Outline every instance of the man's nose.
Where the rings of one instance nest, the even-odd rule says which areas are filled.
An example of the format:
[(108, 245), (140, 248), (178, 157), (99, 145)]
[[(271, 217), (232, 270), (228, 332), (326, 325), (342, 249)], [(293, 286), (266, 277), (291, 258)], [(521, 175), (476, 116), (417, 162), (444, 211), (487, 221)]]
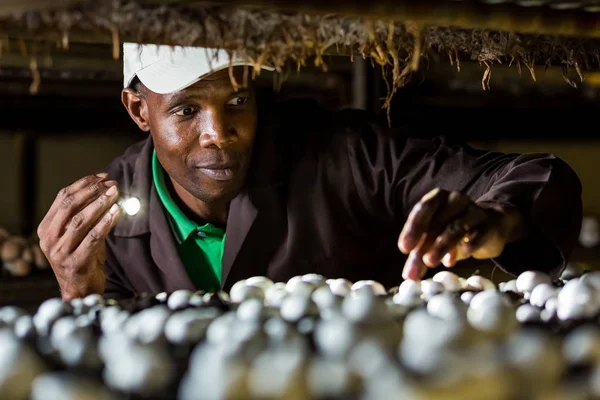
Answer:
[(237, 140), (237, 135), (235, 129), (227, 123), (227, 119), (224, 112), (217, 110), (204, 109), (203, 112), (203, 117), (200, 123), (200, 145), (206, 148), (215, 146), (220, 149), (226, 148), (232, 144)]

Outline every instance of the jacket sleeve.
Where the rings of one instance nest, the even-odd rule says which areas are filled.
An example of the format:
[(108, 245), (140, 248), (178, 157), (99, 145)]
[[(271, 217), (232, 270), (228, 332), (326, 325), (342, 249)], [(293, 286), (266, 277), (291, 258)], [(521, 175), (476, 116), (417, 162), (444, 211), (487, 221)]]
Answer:
[(527, 270), (541, 270), (556, 276), (564, 267), (576, 243), (582, 220), (581, 184), (575, 172), (562, 160), (551, 154), (508, 154), (478, 150), (463, 144), (453, 144), (441, 136), (430, 140), (409, 138), (356, 115), (344, 111), (338, 116), (344, 120), (348, 157), (357, 191), (368, 212), (383, 223), (391, 221), (398, 226), (398, 233), (412, 208), (424, 194), (437, 187), (450, 191), (459, 191), (468, 195), (476, 202), (491, 202), (518, 207), (527, 224), (528, 234), (522, 240), (507, 244), (503, 253), (492, 261), (504, 270), (514, 274)]

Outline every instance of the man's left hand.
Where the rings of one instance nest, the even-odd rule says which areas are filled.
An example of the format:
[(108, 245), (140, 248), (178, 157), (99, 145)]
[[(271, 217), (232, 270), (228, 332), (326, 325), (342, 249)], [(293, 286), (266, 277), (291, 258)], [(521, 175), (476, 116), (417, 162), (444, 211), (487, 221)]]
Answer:
[(499, 256), (507, 243), (521, 238), (524, 234), (525, 226), (522, 216), (516, 208), (494, 203), (475, 203), (467, 196), (458, 192), (449, 192), (442, 189), (434, 189), (423, 197), (414, 207), (408, 217), (399, 238), (398, 245), (400, 250), (408, 256), (403, 272), (403, 279), (421, 280), (428, 268), (435, 268), (442, 264), (447, 267), (452, 267), (458, 261), (471, 257), (478, 259), (487, 259)]

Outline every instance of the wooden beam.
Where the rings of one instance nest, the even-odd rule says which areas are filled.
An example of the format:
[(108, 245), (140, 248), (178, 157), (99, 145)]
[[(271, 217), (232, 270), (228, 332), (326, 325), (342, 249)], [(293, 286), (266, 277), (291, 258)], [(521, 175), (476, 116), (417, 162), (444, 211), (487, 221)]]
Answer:
[[(559, 10), (548, 7), (525, 7), (512, 4), (496, 4), (492, 5), (471, 1), (429, 0), (410, 1), (406, 0), (381, 0), (377, 1), (345, 0), (322, 1), (318, 0), (217, 0), (208, 1), (182, 0), (162, 1), (158, 0), (137, 0), (138, 4), (150, 8), (169, 5), (176, 7), (188, 7), (192, 10), (213, 5), (239, 7), (277, 12), (288, 12), (326, 15), (328, 14), (387, 21), (413, 22), (421, 26), (432, 26), (453, 27), (463, 29), (478, 29), (558, 36), (573, 36), (583, 38), (600, 38), (600, 13), (588, 12), (581, 10)], [(111, 43), (114, 38), (106, 26), (99, 23), (95, 26), (93, 21), (85, 21), (90, 24), (86, 29), (76, 26), (70, 30), (69, 37), (72, 42)], [(46, 0), (27, 0), (21, 8), (16, 0), (11, 0), (8, 6), (0, 6), (0, 17), (3, 9), (38, 9), (35, 7), (46, 7), (51, 3), (59, 8), (63, 7), (67, 4), (87, 4), (81, 0), (61, 0), (57, 2)], [(15, 37), (20, 36), (27, 37), (27, 33), (5, 19), (0, 18), (0, 35), (3, 32)], [(60, 33), (58, 27), (54, 28), (44, 28), (42, 32), (34, 32), (35, 36), (60, 40)], [(160, 43), (164, 38), (137, 37), (133, 34), (125, 34), (118, 38), (122, 41), (143, 41)], [(96, 2), (89, 2), (91, 10), (95, 7)]]
[(46, 10), (46, 9), (61, 8), (82, 2), (82, 0), (3, 0), (0, 4), (0, 17), (16, 13)]

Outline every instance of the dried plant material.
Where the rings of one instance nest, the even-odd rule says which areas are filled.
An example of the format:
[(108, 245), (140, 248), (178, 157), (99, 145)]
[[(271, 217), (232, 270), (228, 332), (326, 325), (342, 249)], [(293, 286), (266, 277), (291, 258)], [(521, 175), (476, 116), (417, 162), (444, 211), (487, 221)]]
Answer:
[(39, 72), (37, 58), (36, 56), (32, 56), (30, 60), (30, 68), (32, 76), (32, 81), (30, 85), (29, 90), (30, 94), (34, 95), (38, 93), (41, 81), (41, 77)]
[[(385, 74), (390, 74), (388, 95), (384, 103), (389, 112), (392, 96), (409, 81), (414, 72), (421, 67), (421, 59), (429, 60), (435, 54), (447, 54), (450, 62), (460, 72), (460, 62), (467, 60), (479, 62), (487, 69), (481, 86), (485, 91), (490, 87), (491, 68), (497, 63), (516, 64), (516, 70), (521, 75), (521, 64), (525, 65), (534, 81), (536, 80), (534, 66), (563, 64), (575, 69), (582, 81), (584, 70), (600, 68), (600, 39), (595, 39), (447, 27), (425, 26), (414, 21), (382, 20), (340, 15), (311, 15), (299, 12), (277, 12), (264, 8), (246, 8), (206, 2), (177, 2), (168, 6), (124, 0), (78, 2), (58, 9), (15, 14), (0, 19), (0, 31), (8, 26), (25, 37), (60, 45), (65, 50), (69, 45), (69, 35), (89, 33), (92, 38), (102, 33), (112, 40), (112, 55), (117, 60), (120, 55), (120, 45), (124, 41), (190, 46), (215, 47), (227, 50), (253, 61), (252, 73), (243, 79), (254, 79), (260, 74), (262, 65), (269, 63), (275, 67), (274, 87), (286, 80), (282, 76), (290, 67), (299, 70), (310, 62), (324, 70), (328, 68), (324, 58), (325, 54), (340, 52), (365, 59), (369, 56), (373, 65), (380, 65)], [(24, 42), (20, 39), (18, 48), (27, 52)], [(232, 81), (233, 86), (239, 87), (239, 83)]]
[(234, 90), (235, 93), (239, 90), (239, 86), (233, 72), (233, 65), (234, 53), (232, 52), (228, 52), (229, 59), (229, 63), (228, 70), (230, 80)]
[(564, 81), (572, 87), (576, 89), (577, 88), (577, 84), (568, 77), (568, 67), (566, 66), (563, 67), (562, 76)]
[(484, 72), (482, 80), (482, 87), (484, 91), (489, 90), (490, 88), (491, 71), (491, 67), (490, 65), (486, 63), (487, 67), (485, 71)]
[(580, 79), (580, 82), (583, 82), (585, 78), (584, 77), (578, 62), (576, 60), (575, 64), (575, 68), (578, 75)]
[(68, 31), (67, 33), (66, 31), (62, 33), (60, 44), (61, 45), (63, 50), (68, 50), (69, 48), (69, 38)]
[(118, 60), (120, 57), (120, 47), (119, 32), (117, 28), (113, 28), (112, 31), (112, 44), (113, 54), (112, 52), (113, 59)]
[(26, 45), (25, 40), (21, 39), (19, 39), (18, 42), (20, 54), (21, 56), (26, 57), (28, 56), (27, 46)]

